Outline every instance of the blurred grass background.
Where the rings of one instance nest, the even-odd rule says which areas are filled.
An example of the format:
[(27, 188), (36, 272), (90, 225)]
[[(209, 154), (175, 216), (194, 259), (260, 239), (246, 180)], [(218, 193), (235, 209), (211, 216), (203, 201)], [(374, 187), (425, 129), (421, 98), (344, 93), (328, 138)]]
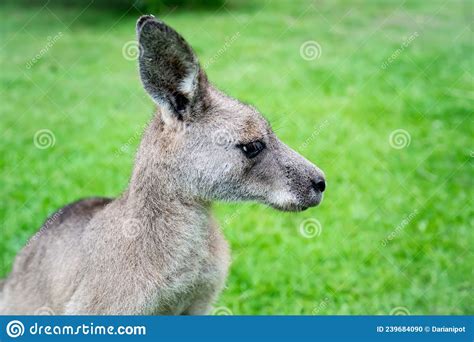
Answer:
[[(322, 206), (300, 213), (281, 213), (258, 204), (216, 204), (215, 212), (234, 253), (227, 287), (216, 305), (235, 314), (473, 314), (473, 139), (473, 9), (471, 1), (419, 1), (392, 1), (217, 1), (208, 6), (175, 6), (171, 3), (158, 3), (155, 13), (179, 31), (193, 45), (212, 82), (233, 96), (257, 106), (272, 123), (280, 138), (324, 170), (329, 184)], [(50, 213), (67, 203), (89, 195), (116, 196), (126, 187), (141, 129), (153, 113), (153, 105), (142, 89), (138, 78), (136, 61), (124, 58), (123, 47), (133, 39), (136, 16), (155, 5), (144, 2), (133, 6), (127, 3), (77, 1), (66, 6), (63, 2), (6, 1), (0, 5), (1, 23), (0, 190), (0, 276), (7, 276), (15, 255)], [(55, 145), (46, 149), (37, 149), (32, 139), (41, 128), (54, 132)], [(317, 58), (306, 61), (299, 51), (306, 41), (316, 41), (320, 47)], [(310, 239), (300, 234), (308, 219), (317, 219), (322, 228)], [(398, 149), (391, 146), (389, 136), (400, 128), (410, 144)]]

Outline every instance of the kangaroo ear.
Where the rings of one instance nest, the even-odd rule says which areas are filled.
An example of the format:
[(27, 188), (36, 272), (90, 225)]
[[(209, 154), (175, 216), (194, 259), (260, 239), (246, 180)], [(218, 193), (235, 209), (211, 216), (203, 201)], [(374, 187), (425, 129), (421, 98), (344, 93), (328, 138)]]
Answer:
[(140, 51), (139, 58), (139, 65), (140, 75), (144, 88), (152, 98), (162, 109), (175, 116), (180, 120), (189, 116), (192, 110), (203, 96), (204, 85), (207, 81), (204, 73), (201, 69), (196, 56), (191, 48), (182, 37), (174, 30), (161, 21), (152, 16), (148, 15), (140, 17), (137, 23), (137, 33)]

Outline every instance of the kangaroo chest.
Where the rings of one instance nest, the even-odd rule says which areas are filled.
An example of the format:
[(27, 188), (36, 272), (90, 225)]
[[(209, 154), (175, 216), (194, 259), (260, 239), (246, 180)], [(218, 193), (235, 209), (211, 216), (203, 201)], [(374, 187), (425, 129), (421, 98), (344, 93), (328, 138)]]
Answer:
[(153, 314), (180, 314), (184, 313), (197, 302), (213, 300), (214, 294), (219, 292), (225, 281), (228, 263), (228, 251), (226, 242), (219, 231), (213, 228), (204, 230), (197, 234), (182, 235), (172, 243), (168, 244), (164, 253), (160, 253), (163, 259), (161, 263), (163, 267), (157, 267), (157, 280), (154, 287), (151, 300), (152, 305), (151, 310)]

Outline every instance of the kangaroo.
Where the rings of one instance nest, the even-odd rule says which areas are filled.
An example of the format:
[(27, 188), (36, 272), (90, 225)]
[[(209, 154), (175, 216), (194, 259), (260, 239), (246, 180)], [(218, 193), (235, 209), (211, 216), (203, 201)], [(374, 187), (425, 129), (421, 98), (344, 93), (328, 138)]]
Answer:
[(210, 213), (212, 201), (258, 201), (284, 211), (300, 211), (319, 204), (326, 186), (322, 171), (280, 141), (272, 131), (269, 124), (256, 109), (224, 94), (210, 84), (191, 47), (176, 31), (151, 15), (139, 17), (136, 28), (140, 51), (138, 59), (140, 76), (145, 90), (157, 105), (157, 110), (143, 134), (128, 187), (118, 198), (87, 198), (68, 205), (54, 213), (17, 256), (10, 276), (0, 284), (0, 313), (5, 314), (35, 314), (46, 309), (55, 314), (82, 315), (196, 315), (209, 313), (213, 302), (224, 287), (230, 260), (228, 245)]

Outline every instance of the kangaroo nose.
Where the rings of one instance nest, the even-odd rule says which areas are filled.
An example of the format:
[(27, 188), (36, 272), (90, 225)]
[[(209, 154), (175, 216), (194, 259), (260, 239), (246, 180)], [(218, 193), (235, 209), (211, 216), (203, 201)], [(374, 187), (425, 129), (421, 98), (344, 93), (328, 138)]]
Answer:
[(318, 179), (312, 180), (312, 185), (315, 190), (321, 192), (321, 193), (325, 191), (326, 185), (325, 180), (321, 178), (316, 178)]

